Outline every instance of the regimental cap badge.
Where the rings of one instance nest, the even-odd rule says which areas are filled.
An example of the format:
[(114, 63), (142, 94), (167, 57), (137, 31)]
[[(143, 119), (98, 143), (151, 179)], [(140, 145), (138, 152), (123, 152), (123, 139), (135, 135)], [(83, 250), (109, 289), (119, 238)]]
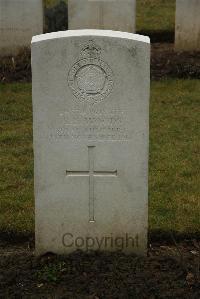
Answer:
[(113, 73), (111, 69), (108, 64), (101, 59), (101, 49), (93, 40), (89, 40), (85, 46), (81, 49), (79, 59), (72, 67), (69, 72), (68, 77), (68, 84), (72, 91), (75, 97), (81, 101), (85, 101), (90, 104), (92, 104), (100, 102), (108, 96), (111, 92), (113, 88)]

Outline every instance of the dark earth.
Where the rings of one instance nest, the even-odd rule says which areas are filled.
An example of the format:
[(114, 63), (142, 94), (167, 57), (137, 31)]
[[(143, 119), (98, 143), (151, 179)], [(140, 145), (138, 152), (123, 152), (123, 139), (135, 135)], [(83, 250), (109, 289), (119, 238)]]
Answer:
[(99, 299), (133, 299), (131, 298), (146, 299), (167, 298), (196, 299), (200, 299), (200, 247), (196, 239), (187, 239), (180, 241), (168, 242), (162, 241), (162, 243), (154, 242), (150, 243), (147, 257), (138, 257), (134, 255), (126, 255), (120, 252), (113, 253), (103, 252), (94, 252), (84, 253), (79, 251), (67, 256), (57, 256), (51, 253), (41, 257), (35, 257), (33, 249), (34, 245), (30, 239), (18, 242), (10, 240), (8, 243), (3, 237), (0, 246), (0, 298), (38, 298)]

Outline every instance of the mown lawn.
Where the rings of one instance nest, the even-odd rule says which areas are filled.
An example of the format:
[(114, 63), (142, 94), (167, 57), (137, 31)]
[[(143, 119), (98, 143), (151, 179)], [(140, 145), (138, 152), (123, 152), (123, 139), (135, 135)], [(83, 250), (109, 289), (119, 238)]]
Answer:
[[(151, 231), (156, 230), (168, 231), (173, 230), (178, 232), (191, 233), (200, 231), (200, 210), (199, 157), (200, 147), (199, 124), (199, 104), (200, 82), (196, 80), (164, 80), (162, 81), (153, 81), (151, 89), (150, 124), (150, 151), (149, 198), (149, 226)], [(1, 105), (0, 126), (0, 193), (0, 231), (27, 233), (34, 231), (34, 207), (33, 182), (32, 124), (31, 89), (31, 84), (6, 84), (0, 86), (0, 101)]]
[(155, 31), (165, 31), (169, 32), (174, 31), (175, 23), (175, 10), (176, 4), (175, 6), (176, 1), (174, 0), (137, 0), (137, 12), (136, 27), (137, 31), (144, 31), (148, 32)]

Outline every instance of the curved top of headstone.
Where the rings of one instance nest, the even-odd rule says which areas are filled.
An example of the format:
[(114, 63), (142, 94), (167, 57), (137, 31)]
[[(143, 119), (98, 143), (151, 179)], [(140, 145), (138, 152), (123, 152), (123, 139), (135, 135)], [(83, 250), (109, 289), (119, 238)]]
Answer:
[(128, 39), (146, 43), (150, 43), (150, 38), (146, 36), (125, 32), (108, 30), (88, 29), (83, 29), (81, 30), (71, 30), (56, 32), (44, 34), (33, 36), (32, 41), (32, 43), (41, 42), (47, 40), (62, 38), (81, 36), (92, 36), (107, 37), (111, 37), (124, 39)]

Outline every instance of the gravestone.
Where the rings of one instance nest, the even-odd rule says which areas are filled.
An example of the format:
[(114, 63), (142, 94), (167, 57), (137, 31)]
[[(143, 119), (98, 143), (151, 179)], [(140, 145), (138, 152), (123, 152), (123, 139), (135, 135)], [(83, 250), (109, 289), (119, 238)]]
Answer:
[(142, 254), (146, 254), (147, 242), (148, 185), (148, 149), (150, 62), (150, 46), (148, 37), (114, 31), (90, 30), (70, 30), (63, 32), (51, 33), (34, 37), (32, 41), (33, 108), (34, 135), (36, 223), (36, 251), (38, 255), (47, 252), (63, 254), (71, 252), (77, 249), (88, 250), (120, 250)]
[(68, 22), (69, 29), (104, 29), (120, 31), (131, 32), (135, 32), (136, 4), (136, 0), (68, 0)]
[(43, 4), (42, 0), (0, 0), (0, 56), (15, 55), (24, 47), (30, 47), (32, 36), (43, 33)]
[(176, 0), (176, 18), (175, 41), (175, 48), (176, 50), (195, 51), (199, 51), (200, 49), (200, 1), (198, 0)]

